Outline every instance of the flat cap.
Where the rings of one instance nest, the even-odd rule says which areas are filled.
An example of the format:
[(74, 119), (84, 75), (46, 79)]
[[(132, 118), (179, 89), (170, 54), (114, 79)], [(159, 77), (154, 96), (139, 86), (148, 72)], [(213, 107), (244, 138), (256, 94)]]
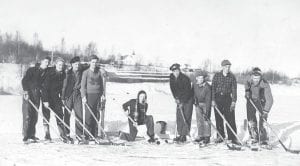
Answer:
[(76, 56), (74, 57), (70, 60), (71, 65), (73, 63), (80, 62), (80, 57)]
[(176, 63), (172, 65), (171, 64), (170, 70), (173, 71), (177, 69), (180, 69), (180, 64)]
[(221, 66), (231, 65), (231, 64), (229, 60), (224, 60), (221, 62)]

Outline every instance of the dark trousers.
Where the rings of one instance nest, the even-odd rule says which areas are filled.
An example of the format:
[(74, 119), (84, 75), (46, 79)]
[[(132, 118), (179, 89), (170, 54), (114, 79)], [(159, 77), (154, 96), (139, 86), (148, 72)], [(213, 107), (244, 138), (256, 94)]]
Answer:
[[(267, 131), (265, 126), (264, 123), (265, 123), (264, 120), (267, 121), (267, 118), (263, 119), (263, 118), (259, 112), (259, 131), (258, 130), (256, 114), (257, 111), (256, 110), (251, 103), (247, 99), (247, 112), (248, 128), (251, 139), (258, 141), (260, 136), (260, 138), (261, 141), (268, 141)], [(261, 103), (257, 100), (253, 100), (254, 103), (257, 108), (261, 111), (263, 110)], [(259, 135), (258, 134), (259, 132)]]
[[(55, 114), (56, 120), (56, 121), (60, 135), (61, 136), (65, 136), (65, 130), (64, 132), (65, 127), (63, 123), (58, 119), (58, 117), (62, 120), (63, 120), (64, 114), (62, 107), (62, 103), (61, 99), (58, 94), (53, 94), (51, 95), (50, 96), (49, 103), (49, 107), (53, 110), (56, 115)], [(48, 111), (44, 111), (47, 112), (47, 117), (48, 115), (50, 120), (50, 110), (46, 109)]]
[[(120, 139), (126, 140), (129, 141), (134, 141), (137, 135), (138, 131), (137, 129), (130, 120), (128, 120), (129, 122), (129, 127), (130, 133), (122, 133), (120, 137)], [(154, 137), (154, 121), (152, 116), (150, 115), (146, 115), (144, 122), (145, 126), (146, 124), (147, 131), (147, 135), (150, 137)]]
[[(184, 136), (189, 135), (190, 130), (191, 126), (192, 115), (193, 109), (193, 101), (192, 97), (187, 103), (182, 103), (181, 109), (179, 105), (178, 104), (176, 114), (177, 128), (178, 133), (180, 136)], [(186, 120), (186, 124), (185, 125), (184, 119)]]
[[(88, 107), (85, 108), (85, 125), (86, 129), (90, 131), (91, 134), (95, 137), (99, 136), (98, 135), (98, 123), (96, 122), (99, 121), (100, 117), (99, 111), (98, 109), (98, 105), (100, 100), (101, 94), (87, 94), (87, 103), (91, 109), (90, 111)], [(96, 117), (96, 119), (95, 119), (93, 115), (97, 116)], [(88, 136), (87, 133), (86, 136)], [(92, 111), (92, 115), (91, 113)], [(95, 120), (97, 119), (97, 121)]]
[[(82, 100), (81, 95), (79, 90), (74, 90), (72, 94), (66, 99), (65, 104), (67, 108), (71, 111), (74, 110), (76, 119), (80, 120), (79, 121), (75, 120), (75, 129), (76, 135), (80, 136), (83, 135), (83, 129), (80, 123), (83, 123), (83, 119), (82, 104)], [(70, 117), (71, 115), (68, 110), (64, 109), (64, 121), (70, 128)], [(67, 128), (65, 128), (66, 134), (70, 134), (70, 130)]]
[[(22, 106), (23, 124), (23, 131), (22, 131), (24, 139), (27, 139), (31, 137), (35, 137), (36, 129), (36, 125), (38, 118), (38, 113), (34, 108), (29, 102), (30, 101), (26, 100), (23, 98)], [(37, 108), (39, 108), (40, 102), (40, 94), (38, 90), (31, 90), (33, 91), (29, 91), (29, 98), (34, 104)]]
[[(226, 120), (234, 131), (236, 134), (237, 128), (236, 130), (235, 114), (235, 110), (230, 111), (230, 107), (232, 102), (232, 99), (230, 95), (221, 95), (217, 94), (215, 100), (217, 107), (220, 111), (223, 116), (224, 116)], [(216, 125), (218, 132), (223, 136), (221, 137), (225, 138), (224, 125), (223, 119), (222, 118), (215, 109), (215, 113)], [(227, 128), (228, 140), (235, 140), (237, 139), (229, 128), (230, 127), (226, 126)]]

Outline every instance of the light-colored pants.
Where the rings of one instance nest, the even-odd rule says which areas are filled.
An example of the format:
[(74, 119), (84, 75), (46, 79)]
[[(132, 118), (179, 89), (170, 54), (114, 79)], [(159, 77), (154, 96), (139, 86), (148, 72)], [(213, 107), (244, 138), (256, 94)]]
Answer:
[[(211, 135), (211, 128), (210, 124), (206, 119), (203, 114), (204, 113), (206, 113), (206, 108), (205, 104), (201, 103), (198, 104), (200, 105), (196, 107), (196, 118), (198, 131), (198, 135), (199, 139), (201, 137), (210, 137)], [(209, 118), (211, 117), (206, 117)]]

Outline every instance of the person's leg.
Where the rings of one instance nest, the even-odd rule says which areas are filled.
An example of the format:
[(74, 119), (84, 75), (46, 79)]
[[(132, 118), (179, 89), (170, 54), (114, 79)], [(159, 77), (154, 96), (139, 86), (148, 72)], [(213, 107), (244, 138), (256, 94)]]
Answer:
[[(30, 138), (35, 139), (37, 139), (36, 135), (35, 137), (36, 130), (36, 126), (38, 119), (38, 112), (31, 106), (29, 111), (31, 119), (30, 117), (30, 132), (29, 134)], [(38, 108), (40, 104), (40, 93), (37, 91), (35, 91), (34, 95), (33, 93), (33, 98), (32, 98), (35, 105)]]
[[(74, 107), (73, 94), (72, 95), (68, 97), (65, 101), (65, 106), (71, 111), (72, 111)], [(69, 111), (64, 108), (64, 117), (63, 119), (66, 125), (67, 124), (69, 128), (70, 126), (70, 121), (71, 113), (69, 113)], [(65, 131), (68, 136), (70, 134), (70, 130), (66, 127), (65, 126)]]
[[(225, 138), (224, 127), (224, 125), (223, 118), (221, 117), (215, 107), (214, 109), (215, 113), (215, 117), (216, 125), (218, 131), (221, 135), (224, 139)], [(219, 110), (222, 115), (223, 113), (222, 114), (223, 108), (223, 103), (222, 99), (218, 96), (216, 96), (216, 101), (215, 101), (217, 105), (217, 107)], [(217, 137), (218, 140), (222, 140), (218, 134)]]
[[(64, 115), (62, 108), (62, 105), (59, 97), (57, 96), (53, 96), (53, 102), (50, 103), (50, 107), (54, 112), (56, 115), (55, 114), (57, 126), (61, 137), (64, 139), (66, 138), (66, 133), (65, 128), (66, 128), (62, 122)], [(59, 120), (60, 117), (61, 120)]]
[[(259, 135), (261, 144), (268, 144), (269, 139), (268, 136), (266, 123), (267, 121), (267, 117), (263, 118), (260, 112), (259, 114)], [(262, 106), (260, 101), (255, 102), (255, 105), (257, 105), (257, 107), (259, 110), (263, 110), (263, 106)]]
[[(43, 124), (45, 132), (45, 139), (47, 140), (51, 140), (49, 125), (49, 124), (46, 123), (48, 122), (50, 122), (50, 110), (47, 108), (42, 104), (42, 112), (44, 117), (43, 120)], [(46, 121), (47, 119), (47, 122)]]
[(196, 141), (200, 141), (202, 133), (202, 129), (201, 126), (202, 128), (201, 110), (202, 108), (200, 106), (196, 106), (196, 111), (195, 109), (196, 114), (196, 118), (198, 133), (198, 137), (197, 135)]
[[(236, 135), (237, 131), (235, 119), (235, 110), (232, 110), (231, 112), (230, 108), (232, 100), (230, 96), (226, 96), (226, 97), (223, 109), (224, 109), (225, 117), (225, 118), (228, 122), (231, 128), (232, 128)], [(238, 140), (237, 139), (234, 134), (228, 126), (227, 127), (228, 139), (234, 141)]]
[[(87, 119), (89, 124), (88, 123), (91, 134), (95, 137), (97, 137), (97, 124), (98, 124), (96, 120), (97, 118), (97, 114), (98, 110), (97, 111), (97, 106), (99, 99), (99, 94), (87, 94), (87, 104), (88, 104), (91, 110), (85, 111), (89, 113), (88, 118), (90, 119)], [(88, 109), (89, 109), (89, 108), (85, 108)], [(92, 115), (91, 113), (92, 111)], [(95, 118), (96, 116), (96, 119)]]
[(82, 99), (79, 91), (77, 92), (75, 92), (74, 99), (74, 109), (76, 118), (81, 122), (79, 123), (76, 119), (75, 126), (75, 131), (78, 136), (82, 136), (83, 134), (83, 127), (79, 124), (82, 123), (83, 123), (83, 114), (82, 103)]
[(180, 111), (181, 107), (180, 109), (179, 106), (177, 108), (176, 115), (177, 129), (178, 135), (181, 136), (184, 134), (183, 130), (184, 126), (183, 117), (182, 119), (181, 109)]
[(138, 131), (135, 126), (133, 126), (132, 122), (129, 120), (128, 119), (129, 125), (129, 129), (130, 133), (121, 132), (120, 136), (120, 140), (121, 139), (129, 141), (134, 141), (136, 137)]
[(31, 108), (32, 110), (31, 106), (32, 107), (28, 101), (23, 98), (22, 107), (23, 124), (23, 132), (22, 130), (23, 137), (23, 141), (27, 141), (29, 137), (29, 129), (30, 117), (29, 112)]
[(193, 104), (193, 99), (191, 98), (185, 105), (184, 103), (183, 112), (184, 115), (183, 115), (186, 121), (186, 124), (184, 124), (184, 131), (183, 135), (185, 135), (185, 136), (190, 134), (191, 122), (192, 118)]
[(147, 135), (150, 137), (154, 137), (154, 123), (153, 116), (151, 115), (146, 115), (145, 120), (145, 122), (147, 130)]
[(257, 142), (258, 140), (258, 133), (257, 124), (256, 111), (252, 105), (249, 101), (250, 100), (247, 100), (247, 104), (246, 105), (247, 109), (247, 113), (248, 127), (250, 137), (253, 142)]

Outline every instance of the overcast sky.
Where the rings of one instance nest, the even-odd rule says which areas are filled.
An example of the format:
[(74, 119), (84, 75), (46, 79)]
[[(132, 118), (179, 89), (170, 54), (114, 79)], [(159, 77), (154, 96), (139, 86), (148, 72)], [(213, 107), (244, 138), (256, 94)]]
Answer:
[(45, 48), (51, 49), (54, 45), (58, 45), (63, 36), (69, 49), (73, 45), (86, 45), (91, 41), (96, 41), (100, 55), (109, 52), (128, 54), (134, 51), (148, 61), (156, 59), (163, 62), (167, 66), (174, 62), (187, 63), (198, 66), (207, 58), (211, 59), (214, 63), (219, 65), (222, 59), (229, 59), (233, 64), (233, 70), (243, 70), (254, 66), (258, 66), (265, 70), (272, 68), (286, 73), (290, 76), (298, 76), (300, 72), (300, 0), (295, 0), (46, 0), (0, 0), (0, 33), (20, 31), (25, 40), (33, 41), (33, 34), (37, 32)]

